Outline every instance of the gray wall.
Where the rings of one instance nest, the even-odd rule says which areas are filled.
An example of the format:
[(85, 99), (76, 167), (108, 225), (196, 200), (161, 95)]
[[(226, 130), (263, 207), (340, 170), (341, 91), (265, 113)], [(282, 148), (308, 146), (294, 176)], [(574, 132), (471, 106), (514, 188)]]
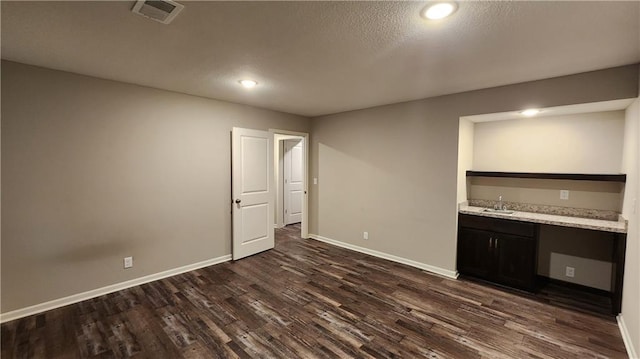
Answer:
[[(469, 199), (497, 200), (501, 195), (504, 201), (511, 202), (537, 204), (543, 205), (603, 210), (620, 213), (622, 208), (622, 200), (625, 184), (613, 182), (534, 179), (477, 177), (473, 177), (468, 179)], [(569, 190), (569, 200), (560, 199), (560, 190)], [(581, 171), (573, 172), (568, 170), (563, 173), (605, 173), (596, 171)], [(547, 171), (556, 173), (561, 171)]]
[[(539, 234), (538, 275), (591, 287), (607, 291), (611, 291), (611, 276), (612, 266), (611, 261), (613, 248), (614, 234), (606, 232), (593, 231), (581, 229), (541, 225)], [(567, 266), (574, 267), (575, 277), (569, 277), (565, 275)]]
[(474, 130), (473, 169), (480, 171), (543, 172), (586, 173), (620, 173), (625, 119), (624, 111), (608, 111), (557, 116), (536, 117), (476, 123)]
[[(314, 118), (312, 122), (311, 177), (318, 177), (318, 185), (311, 185), (310, 233), (374, 250), (383, 252), (447, 270), (455, 270), (456, 225), (457, 217), (458, 128), (460, 116), (511, 111), (532, 107), (547, 107), (636, 97), (638, 93), (638, 65), (623, 67), (415, 101)], [(369, 240), (362, 240), (362, 231), (369, 231)]]
[[(310, 121), (302, 117), (218, 101), (2, 61), (2, 313), (116, 283), (230, 254), (231, 250), (230, 179), (230, 132), (233, 126), (261, 129), (273, 128), (305, 132), (310, 130)], [(134, 257), (134, 267), (124, 271), (122, 259), (130, 255)]]

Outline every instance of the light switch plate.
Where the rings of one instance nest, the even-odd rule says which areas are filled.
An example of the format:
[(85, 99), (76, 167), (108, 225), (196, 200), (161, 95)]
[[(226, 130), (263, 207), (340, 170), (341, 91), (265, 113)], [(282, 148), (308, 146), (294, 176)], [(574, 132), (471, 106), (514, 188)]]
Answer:
[(560, 190), (560, 199), (563, 200), (568, 200), (569, 198), (569, 190)]
[(130, 268), (133, 266), (133, 257), (125, 257), (124, 260), (124, 267), (125, 269)]
[(313, 184), (316, 185), (318, 184), (318, 179), (317, 178), (313, 178)]

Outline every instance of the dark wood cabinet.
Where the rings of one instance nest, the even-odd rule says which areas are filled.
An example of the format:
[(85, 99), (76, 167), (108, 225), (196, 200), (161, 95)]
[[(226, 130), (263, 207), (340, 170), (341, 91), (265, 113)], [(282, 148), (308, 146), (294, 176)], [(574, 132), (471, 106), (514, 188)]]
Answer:
[(460, 228), (458, 235), (458, 251), (457, 264), (459, 273), (472, 275), (483, 278), (489, 278), (493, 272), (494, 260), (491, 245), (492, 245), (490, 232), (466, 228)]
[(468, 275), (501, 284), (530, 291), (535, 289), (537, 257), (537, 228), (534, 224), (493, 218), (467, 215), (460, 215), (459, 223), (457, 259), (457, 267), (459, 272), (464, 275)]
[(535, 238), (509, 235), (497, 233), (494, 238), (496, 250), (497, 269), (496, 274), (498, 282), (514, 287), (534, 291), (537, 268), (537, 242)]

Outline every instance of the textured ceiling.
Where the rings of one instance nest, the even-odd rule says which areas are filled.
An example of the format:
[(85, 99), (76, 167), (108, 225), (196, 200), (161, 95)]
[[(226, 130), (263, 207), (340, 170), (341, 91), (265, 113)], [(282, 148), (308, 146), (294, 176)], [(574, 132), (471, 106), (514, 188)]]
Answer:
[[(546, 78), (640, 62), (640, 2), (580, 2), (460, 2), (458, 11), (450, 18), (434, 22), (425, 21), (418, 15), (426, 2), (182, 2), (186, 7), (170, 25), (164, 25), (141, 17), (130, 12), (134, 2), (15, 2), (1, 1), (2, 58), (14, 61), (299, 114), (314, 116), (439, 95)], [(248, 92), (236, 83), (240, 78), (254, 78), (260, 85)]]

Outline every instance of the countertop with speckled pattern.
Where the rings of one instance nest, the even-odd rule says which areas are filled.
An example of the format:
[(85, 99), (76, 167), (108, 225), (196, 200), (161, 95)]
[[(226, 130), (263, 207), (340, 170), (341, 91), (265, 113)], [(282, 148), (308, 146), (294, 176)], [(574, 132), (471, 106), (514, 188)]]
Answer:
[(459, 208), (459, 213), (475, 215), (487, 217), (507, 219), (528, 222), (553, 225), (568, 227), (587, 229), (619, 233), (627, 233), (627, 222), (622, 220), (616, 221), (601, 220), (584, 218), (555, 215), (527, 212), (515, 212), (512, 214), (505, 214), (488, 212), (484, 212), (485, 208), (479, 207), (475, 207), (461, 204)]

